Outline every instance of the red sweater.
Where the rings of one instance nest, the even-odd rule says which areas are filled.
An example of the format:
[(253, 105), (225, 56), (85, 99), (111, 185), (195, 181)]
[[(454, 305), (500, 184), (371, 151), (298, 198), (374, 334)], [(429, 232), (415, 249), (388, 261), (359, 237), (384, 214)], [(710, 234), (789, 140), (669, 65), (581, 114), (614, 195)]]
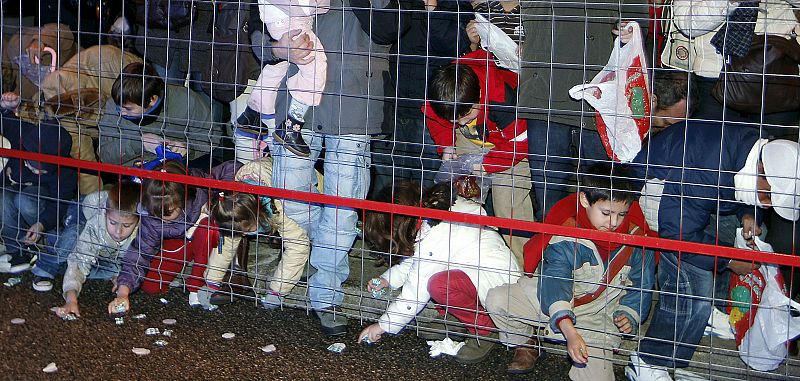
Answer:
[[(499, 68), (495, 63), (492, 55), (484, 50), (480, 49), (462, 56), (454, 62), (469, 66), (478, 76), (481, 88), (480, 102), (481, 106), (477, 119), (478, 129), (485, 125), (488, 132), (486, 141), (494, 144), (494, 148), (489, 151), (485, 157), (483, 162), (485, 170), (490, 173), (499, 172), (508, 169), (527, 157), (528, 149), (527, 138), (523, 136), (512, 142), (515, 138), (527, 131), (527, 121), (517, 118), (517, 97), (518, 75), (511, 71)], [(440, 153), (444, 147), (454, 146), (455, 142), (455, 134), (459, 132), (452, 122), (435, 114), (430, 106), (430, 102), (426, 101), (422, 109), (427, 119), (427, 126)]]

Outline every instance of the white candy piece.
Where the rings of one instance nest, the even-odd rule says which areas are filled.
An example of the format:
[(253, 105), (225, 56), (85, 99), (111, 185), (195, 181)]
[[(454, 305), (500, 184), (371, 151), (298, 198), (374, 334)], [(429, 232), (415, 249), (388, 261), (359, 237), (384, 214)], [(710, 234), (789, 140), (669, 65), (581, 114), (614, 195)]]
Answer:
[(229, 340), (234, 338), (236, 336), (235, 334), (230, 332), (225, 332), (227, 333), (222, 334), (222, 338)]
[(164, 298), (161, 298), (159, 299), (162, 304), (168, 304), (169, 302), (168, 300)]
[(136, 355), (142, 356), (150, 354), (151, 351), (149, 349), (145, 348), (134, 347), (132, 350)]
[(53, 373), (57, 371), (58, 369), (58, 368), (54, 362), (50, 362), (44, 369), (43, 367), (43, 372), (48, 373)]
[(271, 344), (268, 345), (260, 348), (263, 352), (267, 353), (271, 353), (276, 351), (276, 349), (275, 345)]
[(175, 325), (177, 323), (176, 319), (174, 319), (168, 318), (170, 319), (166, 319), (162, 320), (162, 323), (166, 325)]
[(15, 318), (11, 320), (11, 323), (16, 325), (20, 325), (25, 323), (26, 321), (25, 319), (21, 318)]

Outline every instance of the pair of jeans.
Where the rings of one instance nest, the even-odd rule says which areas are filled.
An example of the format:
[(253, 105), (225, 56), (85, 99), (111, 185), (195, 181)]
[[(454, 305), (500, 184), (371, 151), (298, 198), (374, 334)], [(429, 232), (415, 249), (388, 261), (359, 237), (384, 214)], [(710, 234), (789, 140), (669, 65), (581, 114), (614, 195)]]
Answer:
[[(679, 260), (674, 252), (662, 252), (658, 268), (658, 279), (661, 293), (648, 330), (641, 342), (639, 350), (640, 356), (647, 364), (668, 367), (687, 367), (703, 335), (712, 310), (712, 298), (714, 291), (715, 274), (710, 270), (704, 270)], [(727, 272), (720, 276), (728, 276)]]
[(396, 118), (394, 133), (385, 139), (372, 142), (373, 154), (372, 160), (374, 165), (373, 194), (401, 180), (411, 180), (419, 182), (426, 187), (432, 186), (435, 175), (441, 165), (441, 160), (435, 143), (425, 125), (424, 116), (420, 113), (420, 118)]
[(572, 193), (570, 184), (578, 168), (609, 159), (596, 130), (591, 130), (543, 120), (528, 120), (528, 131), (529, 163), (531, 170), (531, 177), (536, 198), (536, 209), (535, 216), (540, 222), (554, 204)]
[[(311, 151), (309, 157), (298, 157), (270, 138), (270, 148), (273, 158), (273, 187), (304, 192), (319, 193), (314, 165), (325, 147), (323, 192), (327, 195), (364, 200), (370, 184), (370, 135), (327, 135), (303, 128), (302, 134)], [(342, 304), (343, 299), (342, 284), (349, 276), (348, 254), (357, 236), (356, 226), (358, 215), (355, 209), (333, 205), (284, 200), (285, 216), (295, 221), (307, 231), (312, 244), (310, 263), (317, 271), (309, 277), (309, 297), (314, 310)]]
[(25, 245), (23, 241), (29, 228), (39, 221), (39, 216), (44, 212), (46, 204), (50, 204), (45, 196), (41, 196), (42, 188), (35, 186), (27, 186), (16, 184), (15, 185), (7, 186), (0, 190), (2, 210), (2, 227), (0, 231), (6, 250), (6, 254), (12, 255), (16, 255), (21, 252), (22, 247)]
[(35, 265), (31, 270), (34, 275), (47, 278), (53, 278), (65, 270), (64, 265), (67, 261), (69, 256), (76, 246), (80, 234), (86, 221), (81, 209), (82, 201), (80, 202), (75, 202), (70, 205), (67, 210), (62, 229), (49, 232), (46, 238), (47, 245), (45, 250), (39, 254), (38, 258)]

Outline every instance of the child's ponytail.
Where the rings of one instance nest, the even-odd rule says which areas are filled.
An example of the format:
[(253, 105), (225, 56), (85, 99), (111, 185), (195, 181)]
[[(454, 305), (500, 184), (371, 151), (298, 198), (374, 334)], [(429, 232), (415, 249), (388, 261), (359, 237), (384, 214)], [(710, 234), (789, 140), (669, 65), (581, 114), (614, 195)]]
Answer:
[(269, 215), (274, 212), (271, 203), (262, 206), (260, 198), (252, 194), (232, 191), (221, 191), (210, 195), (210, 215), (219, 228), (237, 233), (251, 232), (258, 230), (259, 226), (267, 226), (269, 223)]

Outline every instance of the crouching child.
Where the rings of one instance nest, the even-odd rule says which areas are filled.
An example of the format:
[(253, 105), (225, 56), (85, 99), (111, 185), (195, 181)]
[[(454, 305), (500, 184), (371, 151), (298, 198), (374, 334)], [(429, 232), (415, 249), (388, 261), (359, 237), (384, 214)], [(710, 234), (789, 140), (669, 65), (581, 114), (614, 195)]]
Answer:
[[(140, 193), (140, 186), (128, 180), (122, 180), (107, 191), (101, 191), (90, 194), (84, 199), (82, 211), (86, 221), (79, 236), (80, 225), (76, 223), (63, 232), (60, 240), (66, 237), (77, 237), (77, 242), (72, 238), (73, 245), (67, 260), (67, 267), (63, 282), (63, 294), (66, 304), (55, 312), (60, 316), (64, 317), (71, 314), (80, 317), (78, 298), (86, 279), (98, 279), (109, 280), (113, 283), (112, 292), (116, 290), (116, 279), (119, 273), (121, 256), (129, 247), (139, 226), (139, 217), (136, 211)], [(34, 282), (34, 286), (52, 280), (41, 276), (40, 283)], [(35, 275), (41, 262), (33, 270)]]
[[(500, 340), (516, 350), (507, 372), (520, 374), (531, 372), (539, 355), (539, 342), (534, 330), (541, 327), (544, 338), (566, 343), (569, 356), (573, 364), (568, 376), (573, 380), (614, 380), (612, 359), (613, 349), (619, 346), (623, 335), (637, 335), (640, 325), (648, 315), (651, 302), (655, 263), (653, 251), (608, 241), (539, 234), (525, 245), (525, 273), (517, 282), (490, 290), (486, 302), (486, 307), (501, 333)], [(656, 234), (649, 230), (631, 185), (619, 171), (612, 171), (606, 166), (597, 166), (579, 178), (579, 192), (559, 201), (545, 218), (545, 223), (608, 232), (651, 236)]]

